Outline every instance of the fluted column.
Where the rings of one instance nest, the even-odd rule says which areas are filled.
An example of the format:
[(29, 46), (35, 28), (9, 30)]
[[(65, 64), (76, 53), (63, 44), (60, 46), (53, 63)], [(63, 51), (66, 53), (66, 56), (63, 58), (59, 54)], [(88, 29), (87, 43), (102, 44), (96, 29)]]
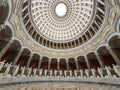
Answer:
[(66, 59), (66, 66), (68, 72), (69, 70), (69, 68), (68, 59)]
[(104, 64), (103, 64), (102, 60), (97, 52), (95, 52), (96, 57), (100, 66), (103, 68), (104, 68)]
[(40, 57), (38, 65), (38, 69), (40, 69), (42, 60), (42, 57)]
[(88, 69), (90, 69), (90, 64), (88, 59), (87, 56), (83, 56), (85, 57), (86, 64)]
[(77, 58), (75, 58), (75, 61), (77, 70), (79, 70), (79, 66), (77, 60)]
[(108, 46), (107, 48), (109, 52), (113, 58), (115, 60), (116, 64), (120, 65), (120, 60), (111, 48), (111, 47)]
[(26, 66), (28, 68), (29, 68), (33, 55), (31, 55), (28, 60), (28, 62)]
[(17, 65), (15, 64), (17, 63), (19, 59), (22, 54), (23, 49), (20, 49), (20, 50), (15, 59), (13, 63), (13, 65)]
[(11, 45), (11, 44), (15, 41), (12, 40), (8, 41), (8, 42), (5, 47), (4, 47), (0, 53), (0, 58), (4, 55), (7, 50)]

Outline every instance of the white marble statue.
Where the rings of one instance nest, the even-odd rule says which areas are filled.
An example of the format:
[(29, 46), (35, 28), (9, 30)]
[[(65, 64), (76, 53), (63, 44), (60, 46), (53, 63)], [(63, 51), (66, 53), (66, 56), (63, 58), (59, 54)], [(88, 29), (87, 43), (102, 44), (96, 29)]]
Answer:
[(65, 77), (67, 77), (67, 71), (65, 69), (64, 72)]
[(12, 66), (12, 63), (6, 63), (5, 65), (6, 69), (4, 73), (5, 74), (9, 74), (11, 66)]
[(46, 78), (47, 74), (47, 70), (44, 70), (44, 75)]
[(70, 70), (70, 75), (72, 78), (72, 70)]
[(34, 74), (32, 75), (36, 76), (37, 69), (35, 69), (37, 68), (33, 69)]
[(32, 69), (30, 68), (28, 68), (28, 75), (27, 76), (29, 77), (31, 73)]
[(95, 77), (96, 77), (95, 70), (95, 69), (90, 70), (92, 71), (92, 75)]
[(25, 71), (25, 66), (23, 67), (21, 67), (22, 72), (21, 70), (21, 76), (24, 75)]
[(0, 62), (0, 72), (3, 67), (5, 63), (5, 60), (4, 60)]
[(60, 77), (62, 77), (62, 70), (60, 70)]
[(18, 66), (14, 66), (15, 70), (13, 73), (13, 77), (14, 76), (18, 73), (19, 68), (19, 64)]
[(81, 77), (83, 77), (83, 70), (80, 70)]
[(113, 76), (112, 75), (110, 71), (110, 68), (107, 66), (105, 66), (105, 68), (109, 77)]
[(75, 69), (74, 72), (75, 77), (77, 77), (77, 71)]
[(50, 71), (50, 77), (52, 77), (52, 75), (53, 71), (51, 69)]
[(54, 74), (55, 72), (55, 78), (57, 75), (57, 71), (55, 69)]
[(101, 78), (103, 78), (103, 73), (102, 68), (98, 68), (98, 72)]
[(118, 65), (114, 66), (116, 65), (113, 65), (113, 69), (120, 78), (120, 66)]
[(89, 70), (86, 69), (85, 72), (86, 76), (89, 77)]
[(41, 68), (39, 71), (39, 76), (42, 76), (43, 70)]

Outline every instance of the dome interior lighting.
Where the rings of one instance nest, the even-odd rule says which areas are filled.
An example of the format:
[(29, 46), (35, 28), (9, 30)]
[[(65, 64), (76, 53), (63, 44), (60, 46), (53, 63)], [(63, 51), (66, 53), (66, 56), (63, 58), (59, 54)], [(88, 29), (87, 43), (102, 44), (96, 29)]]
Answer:
[(63, 3), (58, 3), (55, 8), (55, 12), (58, 17), (64, 17), (66, 15), (67, 11), (67, 6)]

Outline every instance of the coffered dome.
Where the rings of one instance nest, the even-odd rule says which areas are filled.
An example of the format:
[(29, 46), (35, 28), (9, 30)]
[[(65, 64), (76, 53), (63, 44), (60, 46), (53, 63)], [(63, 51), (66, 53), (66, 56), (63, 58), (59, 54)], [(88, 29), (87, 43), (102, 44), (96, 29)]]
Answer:
[(52, 49), (59, 49), (63, 50), (78, 47), (92, 38), (99, 30), (102, 25), (103, 21), (105, 17), (104, 15), (105, 11), (105, 1), (103, 0), (102, 1), (98, 0), (74, 0), (30, 0), (26, 2), (28, 3), (23, 5), (23, 21), (25, 25), (27, 31), (31, 37), (39, 43), (39, 44)]
[[(79, 1), (71, 0), (48, 0), (44, 1), (40, 0), (32, 0), (31, 3), (31, 16), (33, 20), (34, 25), (36, 26), (36, 30), (44, 37), (50, 40), (57, 42), (66, 42), (70, 40), (72, 40), (77, 37), (78, 37), (84, 30), (85, 32), (86, 26), (87, 28), (91, 21), (91, 18), (93, 18), (94, 4), (92, 3), (96, 3), (92, 0), (92, 1), (87, 0), (85, 1), (77, 0)], [(62, 12), (63, 10), (63, 14), (62, 16)]]

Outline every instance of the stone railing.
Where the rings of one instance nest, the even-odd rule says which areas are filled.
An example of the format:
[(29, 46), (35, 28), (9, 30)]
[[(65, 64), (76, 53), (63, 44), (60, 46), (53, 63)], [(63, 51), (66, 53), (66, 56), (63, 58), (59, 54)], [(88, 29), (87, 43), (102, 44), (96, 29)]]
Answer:
[(75, 71), (69, 70), (70, 71), (64, 70), (66, 71), (59, 70), (61, 71), (54, 70), (56, 71), (49, 70), (45, 70), (39, 69), (41, 70), (36, 69), (26, 68), (25, 67), (13, 66), (12, 63), (8, 63), (4, 64), (4, 62), (0, 62), (0, 81), (3, 81), (0, 83), (6, 83), (23, 82), (29, 82), (33, 81), (37, 82), (42, 81), (73, 81), (84, 82), (103, 83), (120, 84), (120, 66), (116, 65), (113, 65), (113, 68), (108, 67), (110, 66), (105, 66), (105, 68), (98, 68), (97, 70), (93, 69), (89, 70), (88, 69), (84, 70), (78, 70), (80, 71), (74, 70)]

